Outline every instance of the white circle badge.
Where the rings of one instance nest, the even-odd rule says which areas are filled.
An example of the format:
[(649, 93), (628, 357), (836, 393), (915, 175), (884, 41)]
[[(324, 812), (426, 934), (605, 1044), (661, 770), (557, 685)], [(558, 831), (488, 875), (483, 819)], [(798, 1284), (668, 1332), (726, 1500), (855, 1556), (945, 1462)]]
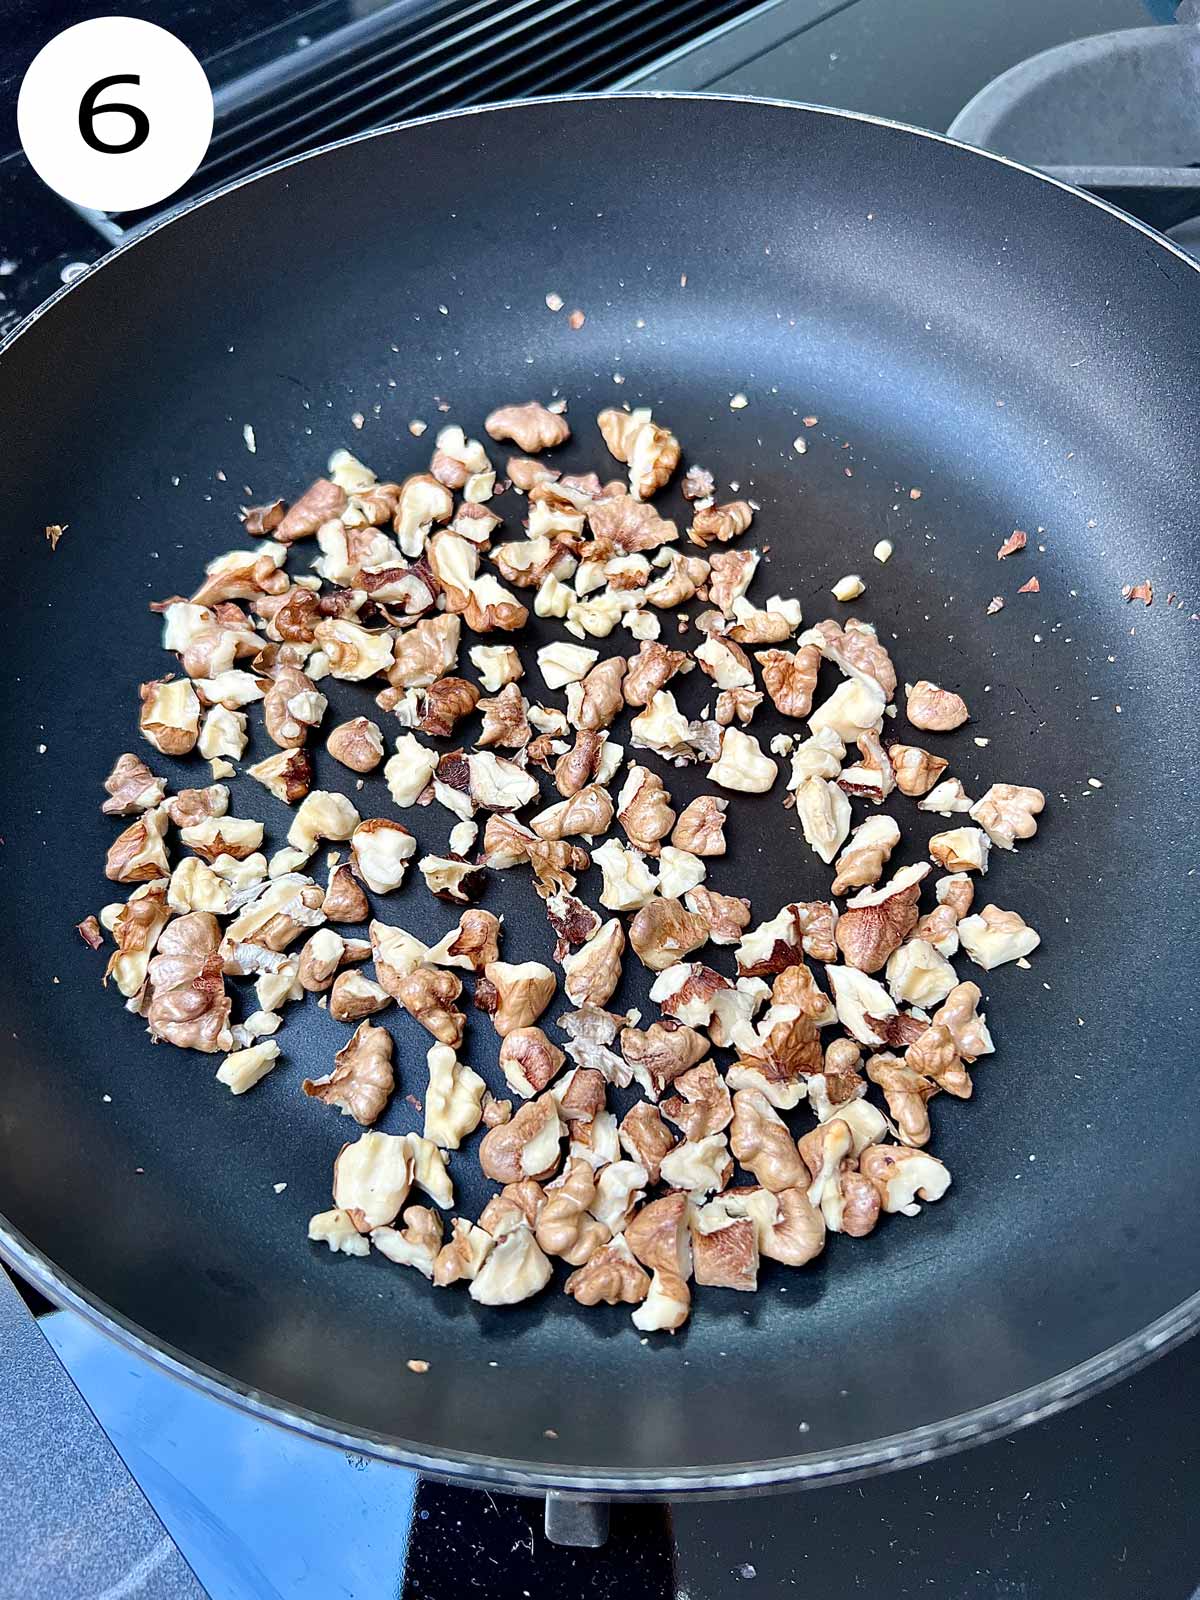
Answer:
[(105, 211), (135, 210), (157, 204), (179, 189), (201, 164), (214, 126), (212, 93), (201, 63), (179, 39), (159, 26), (137, 18), (114, 16), (85, 21), (60, 32), (36, 56), (22, 80), (17, 106), (18, 129), (24, 152), (38, 175), (59, 194), (78, 205)]

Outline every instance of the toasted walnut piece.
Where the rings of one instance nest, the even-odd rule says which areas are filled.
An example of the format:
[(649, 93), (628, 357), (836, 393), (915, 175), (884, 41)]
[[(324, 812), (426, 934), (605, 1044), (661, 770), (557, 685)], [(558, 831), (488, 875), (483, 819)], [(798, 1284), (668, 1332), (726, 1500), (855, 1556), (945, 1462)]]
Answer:
[(329, 992), (328, 1012), (338, 1022), (357, 1022), (362, 1018), (376, 1013), (390, 1005), (393, 997), (379, 985), (358, 972), (346, 971), (338, 974)]
[[(404, 1226), (402, 1230), (386, 1227), (372, 1229), (370, 1236), (371, 1244), (388, 1259), (397, 1264), (415, 1267), (427, 1278), (432, 1281), (436, 1259), (442, 1248), (442, 1226), (440, 1217), (427, 1207), (414, 1206), (406, 1209), (403, 1215)], [(415, 1369), (425, 1371), (425, 1363)]]
[(663, 568), (662, 575), (647, 587), (645, 597), (648, 604), (660, 609), (676, 610), (693, 598), (710, 575), (710, 564), (701, 557), (688, 556), (678, 551), (661, 551), (655, 559), (655, 565)]
[(541, 839), (558, 840), (570, 836), (592, 837), (606, 833), (613, 819), (614, 806), (608, 791), (597, 784), (589, 784), (568, 799), (558, 802), (535, 815), (531, 820), (532, 829)]
[(692, 1243), (696, 1284), (753, 1292), (756, 1288), (759, 1263), (758, 1229), (753, 1218), (736, 1215), (723, 1197), (695, 1209), (692, 1216)]
[(162, 930), (172, 914), (167, 901), (168, 880), (161, 879), (143, 885), (133, 891), (123, 906), (118, 907), (110, 919), (107, 907), (102, 918), (117, 947), (109, 959), (104, 976), (104, 984), (113, 976), (122, 995), (129, 999), (139, 993), (145, 980), (148, 961)]
[(928, 845), (930, 857), (951, 872), (975, 872), (986, 873), (991, 844), (989, 837), (982, 829), (974, 827), (961, 827), (932, 835)]
[(601, 869), (603, 877), (600, 904), (610, 910), (636, 910), (647, 905), (654, 897), (656, 884), (640, 852), (625, 848), (616, 839), (610, 839), (593, 853), (593, 860)]
[[(675, 1139), (652, 1104), (642, 1101), (634, 1105), (619, 1125), (619, 1135), (621, 1146), (644, 1171), (647, 1184), (658, 1184), (662, 1159), (674, 1148)], [(684, 1073), (684, 1077), (691, 1077), (692, 1073)], [(716, 1128), (704, 1131), (720, 1131)]]
[(732, 1104), (728, 1088), (711, 1060), (706, 1060), (675, 1078), (672, 1087), (676, 1092), (661, 1102), (660, 1109), (663, 1115), (678, 1126), (688, 1141), (699, 1142), (728, 1128), (733, 1116)]
[(707, 925), (709, 941), (719, 945), (738, 945), (752, 917), (749, 899), (717, 893), (707, 888), (698, 886), (684, 893), (684, 903), (689, 911), (704, 919)]
[(918, 810), (947, 817), (953, 814), (967, 812), (971, 809), (973, 802), (966, 794), (960, 779), (954, 778), (941, 781), (925, 796), (918, 800)]
[(474, 632), (484, 634), (499, 630), (513, 632), (521, 630), (528, 620), (528, 609), (522, 604), (490, 574), (483, 574), (472, 582), (462, 618)]
[(1026, 924), (1018, 913), (989, 904), (979, 913), (960, 919), (959, 932), (962, 946), (973, 962), (986, 970), (1029, 955), (1041, 942), (1038, 933)]
[(355, 807), (343, 796), (331, 791), (311, 790), (297, 810), (288, 831), (287, 843), (294, 848), (312, 853), (320, 839), (339, 841), (350, 839), (362, 820)]
[(489, 1130), (480, 1144), (479, 1161), (485, 1176), (503, 1183), (513, 1183), (525, 1177), (540, 1182), (553, 1174), (559, 1166), (562, 1128), (556, 1104), (551, 1096), (544, 1095), (521, 1106), (509, 1121)]
[(457, 928), (451, 930), (434, 946), (429, 949), (425, 957), (430, 963), (481, 972), (498, 957), (500, 925), (499, 919), (492, 913), (477, 909), (462, 912)]
[(883, 1210), (889, 1213), (903, 1212), (912, 1216), (919, 1208), (915, 1203), (918, 1198), (929, 1203), (940, 1199), (950, 1186), (951, 1178), (948, 1169), (939, 1161), (926, 1152), (901, 1144), (888, 1146), (872, 1145), (862, 1152), (859, 1161), (860, 1172), (870, 1180), (878, 1191)]
[(139, 724), (143, 737), (161, 753), (172, 756), (186, 755), (195, 745), (198, 737), (201, 708), (199, 699), (191, 682), (187, 679), (166, 678), (143, 684), (140, 689), (141, 705)]
[(462, 992), (461, 980), (448, 970), (421, 964), (394, 985), (395, 999), (442, 1044), (456, 1048), (461, 1043), (465, 1028), (465, 1016), (454, 1007)]
[(366, 773), (374, 770), (383, 759), (384, 749), (382, 734), (377, 724), (365, 717), (357, 717), (340, 725), (331, 731), (326, 741), (326, 749), (333, 758), (343, 765), (358, 773)]
[(103, 784), (109, 797), (100, 808), (105, 815), (125, 816), (147, 811), (161, 804), (166, 792), (166, 780), (157, 778), (135, 754), (125, 753), (120, 756)]
[(876, 1047), (887, 1044), (886, 1030), (889, 1019), (897, 1017), (897, 1008), (883, 985), (860, 970), (849, 966), (829, 965), (826, 970), (831, 986), (839, 1020), (860, 1043)]
[(355, 924), (365, 922), (370, 914), (369, 904), (362, 889), (355, 879), (348, 863), (344, 863), (331, 870), (322, 907), (325, 916), (331, 922)]
[(390, 1225), (399, 1213), (408, 1195), (413, 1179), (413, 1158), (406, 1138), (369, 1131), (359, 1136), (357, 1141), (344, 1145), (333, 1165), (333, 1197), (335, 1205), (346, 1212), (357, 1230), (365, 1234), (376, 1228)]
[(558, 982), (550, 969), (535, 961), (513, 964), (496, 960), (488, 963), (484, 969), (484, 980), (477, 985), (475, 999), (476, 1006), (490, 1015), (497, 1033), (502, 1037), (518, 1029), (533, 1025), (550, 1003)]
[(890, 816), (872, 816), (855, 828), (836, 862), (836, 875), (830, 890), (835, 895), (841, 895), (851, 888), (869, 886), (877, 883), (884, 866), (899, 843), (901, 835), (899, 827)]
[(225, 816), (208, 818), (180, 829), (180, 841), (205, 861), (212, 862), (223, 856), (245, 859), (258, 851), (263, 839), (263, 824), (255, 820)]
[(718, 689), (722, 690), (754, 687), (754, 678), (749, 659), (740, 646), (715, 634), (711, 634), (695, 653), (695, 659), (707, 676), (711, 678)]
[(622, 1236), (635, 1257), (654, 1272), (668, 1274), (685, 1281), (692, 1271), (691, 1244), (688, 1226), (689, 1204), (687, 1195), (681, 1191), (644, 1204), (627, 1225)]
[(859, 761), (844, 768), (837, 780), (839, 787), (848, 794), (864, 797), (877, 804), (881, 803), (895, 788), (894, 773), (889, 756), (883, 747), (878, 734), (870, 730), (864, 730), (856, 740), (860, 755)]
[(637, 1305), (645, 1299), (650, 1287), (650, 1277), (637, 1263), (624, 1237), (620, 1235), (593, 1253), (585, 1264), (570, 1275), (564, 1286), (564, 1292), (572, 1296), (579, 1304), (593, 1306), (600, 1303)]
[(774, 760), (765, 755), (756, 739), (734, 727), (728, 727), (722, 736), (719, 757), (708, 769), (709, 779), (725, 788), (745, 793), (765, 793), (772, 787), (778, 774), (778, 765)]
[(582, 680), (568, 686), (568, 719), (577, 730), (591, 731), (607, 728), (622, 708), (623, 702), (621, 688), (626, 669), (625, 659), (617, 655), (597, 663)]
[(205, 568), (206, 580), (191, 598), (194, 605), (213, 606), (223, 601), (253, 599), (259, 595), (285, 593), (290, 586), (287, 576), (281, 569), (287, 553), (284, 543), (268, 542), (255, 551), (231, 551), (210, 561)]
[(722, 727), (726, 727), (736, 722), (743, 726), (749, 725), (763, 698), (762, 694), (745, 688), (730, 690), (724, 690), (718, 696), (715, 709), (715, 721)]
[(164, 841), (168, 818), (166, 806), (144, 812), (119, 835), (107, 852), (105, 875), (111, 880), (124, 883), (152, 881), (169, 875), (171, 870)]
[[(498, 441), (513, 440), (524, 453), (531, 454), (561, 445), (570, 437), (570, 427), (565, 417), (550, 411), (538, 401), (529, 401), (522, 404), (510, 404), (493, 410), (486, 419), (485, 428), (490, 437)], [(533, 485), (528, 482), (521, 486), (527, 489)]]
[(331, 1252), (363, 1257), (370, 1254), (370, 1243), (368, 1238), (359, 1233), (348, 1213), (340, 1208), (313, 1215), (308, 1224), (308, 1239), (315, 1243), (325, 1243)]
[(556, 469), (536, 460), (520, 456), (510, 456), (505, 463), (505, 476), (515, 489), (527, 493), (540, 485), (551, 485), (561, 477), (561, 473)]
[(695, 512), (692, 525), (688, 532), (689, 541), (702, 548), (714, 542), (725, 543), (745, 533), (753, 521), (753, 507), (743, 499), (718, 506), (708, 506)]
[(347, 1044), (335, 1056), (334, 1071), (318, 1080), (305, 1079), (302, 1085), (305, 1094), (326, 1104), (339, 1107), (343, 1115), (352, 1116), (361, 1126), (368, 1126), (380, 1116), (395, 1086), (392, 1062), (392, 1039), (387, 1031), (363, 1020)]
[(631, 763), (627, 777), (618, 797), (616, 809), (619, 822), (633, 845), (647, 854), (659, 854), (660, 841), (670, 833), (676, 821), (676, 815), (670, 804), (670, 798), (660, 777), (643, 766)]
[(1030, 787), (1006, 784), (993, 784), (978, 802), (970, 808), (970, 815), (987, 833), (993, 845), (1006, 850), (1015, 849), (1015, 839), (1028, 839), (1037, 832), (1036, 816), (1045, 808), (1045, 796), (1041, 790)]
[[(786, 906), (773, 918), (763, 922), (744, 937), (736, 952), (738, 975), (752, 977), (772, 974), (798, 962), (804, 952), (801, 929), (797, 917), (798, 905), (792, 904)], [(830, 916), (830, 933), (832, 937), (832, 916)]]
[(572, 1067), (554, 1087), (552, 1092), (559, 1108), (560, 1119), (569, 1124), (578, 1121), (590, 1122), (605, 1109), (606, 1083), (604, 1074), (593, 1068)]
[(587, 519), (597, 547), (629, 554), (656, 549), (679, 538), (676, 522), (662, 517), (655, 507), (632, 495), (618, 493), (592, 502), (587, 509)]
[(647, 499), (666, 484), (680, 462), (680, 443), (669, 430), (653, 422), (649, 409), (634, 410), (631, 414), (610, 407), (598, 413), (597, 423), (608, 449), (617, 460), (628, 464), (631, 493), (640, 500)]
[(724, 1134), (716, 1133), (695, 1142), (686, 1140), (678, 1144), (663, 1160), (661, 1166), (661, 1179), (673, 1188), (685, 1191), (694, 1197), (718, 1192), (726, 1186), (732, 1173), (733, 1165)]
[(686, 1321), (690, 1311), (690, 1293), (686, 1280), (674, 1273), (655, 1271), (652, 1275), (650, 1289), (643, 1304), (634, 1311), (631, 1318), (634, 1325), (640, 1332), (674, 1331)]
[(552, 1275), (551, 1263), (539, 1247), (528, 1225), (521, 1223), (501, 1235), (477, 1272), (469, 1288), (471, 1298), (484, 1305), (510, 1305), (524, 1300), (539, 1292), (549, 1282)]
[(545, 902), (548, 919), (557, 936), (555, 960), (562, 962), (573, 946), (584, 943), (600, 930), (601, 922), (599, 916), (576, 897), (566, 892), (561, 892), (548, 897)]
[(454, 1218), (451, 1225), (451, 1238), (440, 1250), (433, 1263), (432, 1282), (439, 1287), (446, 1287), (456, 1282), (473, 1280), (494, 1246), (494, 1239), (487, 1231), (462, 1218)]
[(886, 701), (891, 699), (897, 684), (895, 670), (885, 647), (879, 642), (875, 627), (855, 617), (846, 621), (845, 629), (835, 619), (826, 619), (807, 631), (801, 640), (802, 645), (812, 644), (849, 679), (860, 681), (866, 680), (878, 690)]
[(958, 913), (950, 904), (938, 904), (933, 910), (921, 916), (913, 931), (912, 940), (924, 940), (942, 957), (950, 957), (957, 953), (960, 941), (957, 928)]
[(746, 1215), (754, 1222), (759, 1251), (762, 1256), (790, 1266), (804, 1265), (818, 1256), (824, 1248), (826, 1232), (824, 1219), (820, 1211), (810, 1203), (804, 1188), (792, 1187), (773, 1193), (765, 1188), (748, 1188), (729, 1190), (721, 1198), (721, 1203), (730, 1216)]
[(540, 1028), (531, 1026), (514, 1030), (504, 1037), (500, 1049), (499, 1062), (509, 1087), (517, 1094), (527, 1099), (542, 1093), (562, 1068), (566, 1058), (564, 1052), (555, 1045)]
[(352, 620), (334, 618), (320, 621), (314, 629), (314, 640), (327, 657), (331, 675), (340, 680), (361, 681), (389, 670), (393, 659), (394, 638), (390, 630), (373, 631)]
[(928, 680), (921, 679), (916, 684), (906, 685), (906, 715), (913, 726), (927, 731), (944, 732), (958, 728), (970, 719), (966, 703), (958, 694), (943, 689)]
[(671, 836), (671, 842), (677, 848), (701, 857), (723, 856), (727, 850), (724, 833), (725, 815), (729, 802), (722, 797), (702, 795), (688, 804), (680, 814)]
[(974, 884), (969, 876), (961, 873), (946, 876), (938, 880), (935, 886), (935, 897), (939, 904), (951, 907), (959, 918), (967, 915), (971, 908), (974, 896)]
[(873, 973), (881, 969), (915, 926), (918, 915), (917, 907), (921, 883), (929, 869), (927, 864), (921, 863), (902, 870), (880, 888), (864, 891), (848, 902), (836, 925), (835, 939), (848, 964), (865, 973)]
[(761, 1186), (774, 1192), (804, 1183), (805, 1168), (796, 1146), (786, 1126), (763, 1094), (759, 1090), (741, 1089), (733, 1095), (733, 1119), (729, 1136), (731, 1150), (736, 1160), (753, 1174)]
[(370, 923), (369, 933), (377, 979), (387, 992), (395, 998), (400, 983), (428, 959), (432, 953), (419, 941), (402, 929), (375, 920)]
[(426, 689), (421, 702), (421, 712), (417, 726), (421, 732), (439, 738), (449, 738), (459, 722), (475, 710), (480, 697), (478, 688), (464, 679), (452, 676), (440, 678)]
[(929, 1141), (931, 1132), (926, 1102), (937, 1092), (938, 1085), (891, 1054), (885, 1053), (869, 1057), (866, 1066), (867, 1075), (883, 1092), (890, 1113), (906, 1144), (924, 1147)]
[(665, 899), (674, 898), (679, 900), (702, 883), (706, 875), (706, 868), (703, 860), (689, 852), (682, 851), (671, 845), (663, 845), (659, 857), (659, 894)]
[(399, 634), (395, 643), (393, 664), (387, 675), (391, 688), (427, 687), (451, 671), (457, 660), (461, 628), (459, 616), (447, 614), (426, 618)]
[[(276, 537), (281, 543), (289, 544), (301, 538), (312, 536), (326, 522), (340, 516), (349, 502), (345, 488), (325, 478), (318, 478), (290, 507), (275, 528)], [(247, 516), (246, 525), (250, 533), (259, 531), (252, 527)]]
[(755, 652), (762, 671), (764, 686), (777, 710), (783, 715), (795, 718), (804, 718), (810, 715), (820, 664), (820, 652), (813, 646), (806, 644), (793, 653), (775, 649)]
[(141, 1008), (152, 1037), (176, 1046), (211, 1053), (230, 1050), (233, 1040), (229, 1024), (231, 1003), (225, 991), (221, 957), (217, 954), (221, 931), (215, 917), (206, 912), (194, 912), (173, 919), (161, 932), (153, 958), (149, 961)]
[(561, 1178), (547, 1188), (545, 1203), (538, 1216), (535, 1235), (539, 1245), (548, 1255), (561, 1257), (574, 1266), (581, 1266), (599, 1249), (610, 1241), (611, 1233), (604, 1223), (588, 1213), (596, 1195), (595, 1175), (587, 1162), (577, 1158), (570, 1160)]
[(560, 756), (555, 765), (554, 772), (556, 787), (565, 798), (576, 794), (595, 779), (604, 746), (604, 736), (595, 730), (578, 731), (573, 747)]
[(629, 942), (643, 964), (653, 971), (661, 971), (678, 962), (708, 941), (708, 928), (704, 918), (688, 911), (679, 900), (658, 898), (652, 900), (638, 911), (629, 928)]
[(615, 991), (620, 981), (622, 970), (622, 957), (625, 946), (625, 933), (618, 918), (607, 920), (576, 952), (563, 958), (564, 986), (568, 999), (576, 1006), (603, 1006)]

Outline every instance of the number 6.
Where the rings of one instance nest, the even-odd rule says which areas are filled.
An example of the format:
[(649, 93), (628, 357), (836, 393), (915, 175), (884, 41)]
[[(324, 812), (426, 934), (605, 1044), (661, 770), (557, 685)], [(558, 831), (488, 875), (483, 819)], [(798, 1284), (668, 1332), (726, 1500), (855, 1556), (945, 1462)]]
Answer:
[[(131, 84), (140, 86), (140, 74), (119, 74), (102, 78), (90, 86), (84, 94), (79, 107), (78, 123), (81, 136), (89, 147), (101, 153), (127, 153), (139, 148), (149, 139), (150, 125), (146, 113), (139, 107), (121, 101), (97, 106), (96, 99), (101, 92), (118, 84)], [(122, 113), (129, 117), (133, 125), (132, 132), (123, 142), (106, 142), (100, 138), (95, 126), (95, 119), (106, 113)]]

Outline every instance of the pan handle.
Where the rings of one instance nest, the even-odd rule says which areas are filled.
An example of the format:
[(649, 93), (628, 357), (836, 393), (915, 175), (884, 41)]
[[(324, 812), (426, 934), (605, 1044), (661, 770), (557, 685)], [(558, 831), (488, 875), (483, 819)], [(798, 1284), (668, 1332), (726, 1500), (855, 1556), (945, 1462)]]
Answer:
[(545, 1499), (544, 1529), (546, 1538), (550, 1543), (575, 1548), (600, 1548), (608, 1541), (610, 1506), (608, 1501), (587, 1499), (550, 1490)]

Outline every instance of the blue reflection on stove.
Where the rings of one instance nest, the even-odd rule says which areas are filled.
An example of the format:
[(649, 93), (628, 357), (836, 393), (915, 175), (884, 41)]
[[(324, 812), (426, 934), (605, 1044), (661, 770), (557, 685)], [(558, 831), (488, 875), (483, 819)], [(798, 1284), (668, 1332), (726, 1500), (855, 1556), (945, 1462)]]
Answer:
[(395, 1595), (401, 1589), (416, 1480), (414, 1473), (343, 1452), (257, 1420), (178, 1381), (125, 1350), (73, 1313), (57, 1312), (40, 1319), (40, 1327), (205, 1589), (219, 1600), (276, 1600)]

